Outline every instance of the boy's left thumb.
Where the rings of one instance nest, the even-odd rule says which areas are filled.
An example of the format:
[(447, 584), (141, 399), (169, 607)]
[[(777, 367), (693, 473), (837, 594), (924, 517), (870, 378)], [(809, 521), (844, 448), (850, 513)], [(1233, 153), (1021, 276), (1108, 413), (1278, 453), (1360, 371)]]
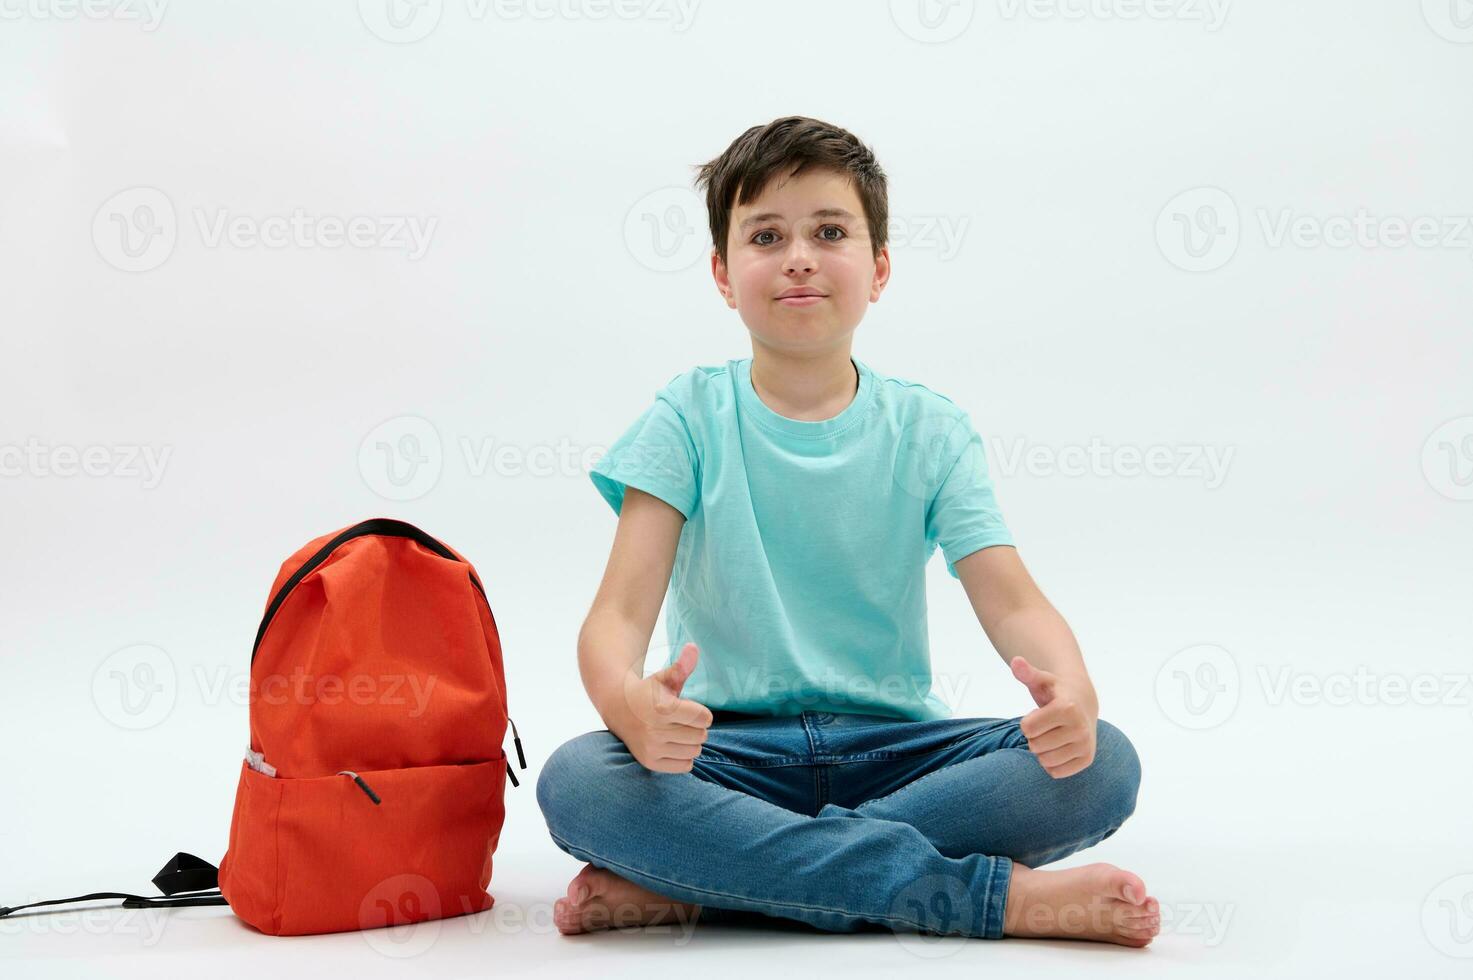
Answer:
[(1036, 703), (1041, 707), (1052, 700), (1052, 693), (1050, 689), (1049, 678), (1042, 672), (1035, 668), (1024, 658), (1020, 656), (1012, 659), (1010, 664), (1013, 674), (1018, 681), (1026, 686)]

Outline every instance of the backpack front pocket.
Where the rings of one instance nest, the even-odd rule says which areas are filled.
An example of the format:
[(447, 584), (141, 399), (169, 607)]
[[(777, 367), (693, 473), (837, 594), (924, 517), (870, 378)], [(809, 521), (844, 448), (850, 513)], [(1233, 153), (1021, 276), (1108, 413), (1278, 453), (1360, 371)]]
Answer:
[(492, 857), (505, 817), (503, 797), (506, 763), (504, 752), (498, 759), (474, 763), (360, 771), (310, 778), (270, 777), (243, 762), (227, 853), (220, 867), (220, 889), (237, 915), (265, 933), (291, 935), (366, 929), (462, 915), (490, 909), (494, 900), (486, 891), (492, 872)]

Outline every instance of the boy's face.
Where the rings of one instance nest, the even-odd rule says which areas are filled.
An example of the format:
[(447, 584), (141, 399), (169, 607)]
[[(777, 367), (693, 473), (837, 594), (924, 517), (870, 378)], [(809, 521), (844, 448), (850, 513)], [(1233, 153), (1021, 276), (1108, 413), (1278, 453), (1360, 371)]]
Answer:
[[(795, 352), (823, 350), (847, 339), (861, 321), (868, 303), (878, 300), (890, 272), (887, 247), (875, 258), (861, 200), (848, 177), (830, 170), (811, 169), (796, 177), (774, 177), (756, 200), (734, 208), (728, 232), (726, 263), (712, 250), (713, 277), (730, 307), (737, 310), (754, 338), (766, 346)], [(780, 294), (803, 286), (822, 295), (816, 298), (784, 299)]]

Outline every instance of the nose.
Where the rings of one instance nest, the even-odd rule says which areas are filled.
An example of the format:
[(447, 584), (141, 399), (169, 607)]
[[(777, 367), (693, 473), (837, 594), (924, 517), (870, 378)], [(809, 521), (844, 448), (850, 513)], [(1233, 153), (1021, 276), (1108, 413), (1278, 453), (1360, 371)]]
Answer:
[(816, 262), (810, 246), (801, 236), (795, 236), (784, 256), (784, 273), (789, 275), (800, 274), (810, 274), (815, 271)]

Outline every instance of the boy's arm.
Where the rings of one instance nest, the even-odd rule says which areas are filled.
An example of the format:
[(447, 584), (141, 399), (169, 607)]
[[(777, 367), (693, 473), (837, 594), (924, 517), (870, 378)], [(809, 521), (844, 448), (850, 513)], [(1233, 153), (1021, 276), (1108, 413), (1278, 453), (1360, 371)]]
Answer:
[(954, 563), (956, 570), (985, 634), (1018, 680), (1026, 685), (1039, 708), (1023, 718), (1021, 726), (1031, 748), (1051, 775), (1058, 779), (1083, 769), (1093, 761), (1098, 699), (1073, 632), (1060, 614), (1043, 595), (1012, 546), (994, 546), (978, 550)]
[(606, 570), (578, 638), (578, 659), (582, 680), (592, 703), (611, 731), (619, 733), (632, 712), (629, 700), (630, 683), (642, 680), (644, 659), (670, 577), (680, 534), (685, 520), (682, 513), (659, 498), (630, 486), (626, 488), (616, 532)]

